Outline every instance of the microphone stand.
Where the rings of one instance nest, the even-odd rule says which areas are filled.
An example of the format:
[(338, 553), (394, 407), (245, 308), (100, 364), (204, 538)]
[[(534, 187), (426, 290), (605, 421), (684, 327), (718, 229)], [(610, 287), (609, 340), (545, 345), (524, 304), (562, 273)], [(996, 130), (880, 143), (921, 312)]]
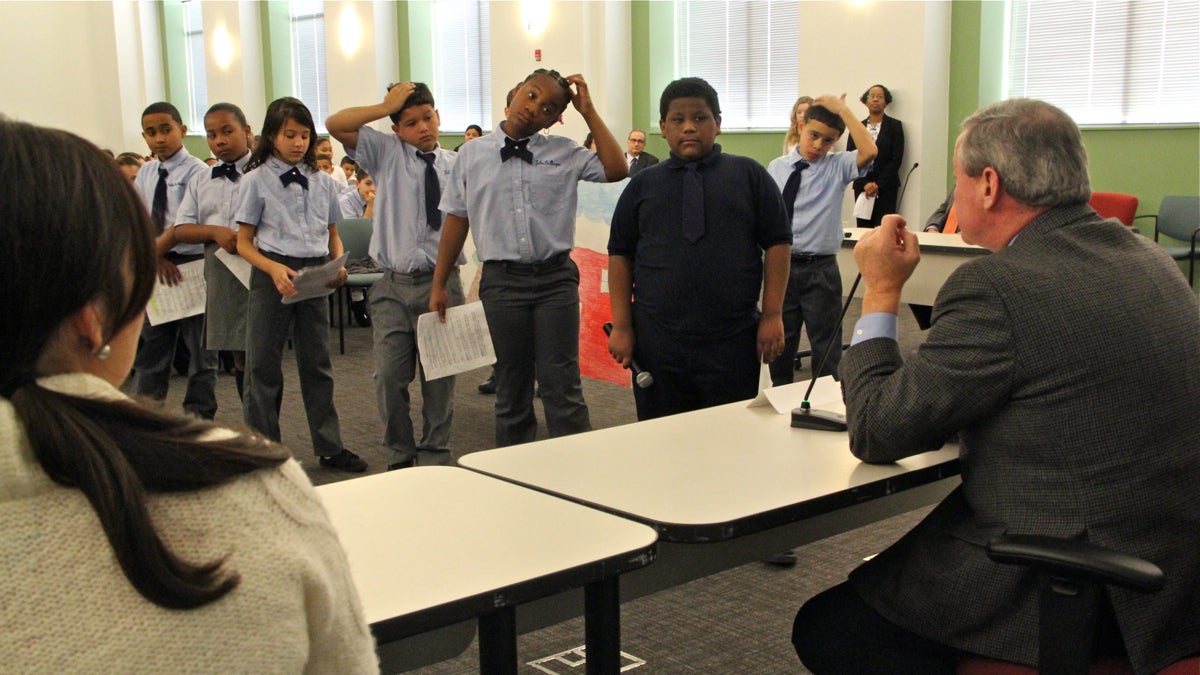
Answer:
[(834, 345), (834, 340), (840, 340), (844, 318), (859, 283), (862, 277), (860, 272), (853, 283), (838, 320), (834, 334), (827, 346), (820, 363), (814, 370), (811, 380), (800, 407), (793, 409), (791, 415), (791, 427), (816, 430), (835, 431), (847, 431), (846, 415), (834, 412), (812, 409), (809, 399), (815, 386), (819, 373), (823, 372), (823, 367)]
[(906, 191), (906, 188), (912, 173), (919, 167), (919, 162), (913, 164), (906, 176), (899, 191), (899, 192), (896, 204), (896, 211), (899, 213), (903, 197)]

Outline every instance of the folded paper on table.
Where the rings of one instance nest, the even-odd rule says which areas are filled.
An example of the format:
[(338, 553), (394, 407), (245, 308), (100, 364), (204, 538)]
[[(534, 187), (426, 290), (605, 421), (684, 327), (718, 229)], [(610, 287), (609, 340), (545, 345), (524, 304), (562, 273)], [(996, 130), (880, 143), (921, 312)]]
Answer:
[[(770, 406), (779, 414), (789, 413), (803, 402), (810, 381), (803, 381), (762, 390), (757, 397), (749, 403), (747, 407)], [(840, 384), (830, 375), (818, 379), (809, 400), (812, 408), (818, 408), (834, 412), (844, 412), (844, 404)]]

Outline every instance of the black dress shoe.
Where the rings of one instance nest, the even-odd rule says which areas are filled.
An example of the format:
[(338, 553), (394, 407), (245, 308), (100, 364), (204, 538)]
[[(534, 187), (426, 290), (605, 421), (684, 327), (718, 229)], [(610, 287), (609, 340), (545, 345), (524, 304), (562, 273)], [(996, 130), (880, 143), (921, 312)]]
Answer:
[(362, 327), (371, 327), (371, 321), (365, 300), (351, 302), (351, 313), (356, 324)]
[(387, 470), (391, 471), (415, 467), (415, 460), (411, 457), (410, 459), (404, 460), (400, 462), (392, 463), (387, 466)]
[(791, 550), (780, 553), (774, 554), (763, 560), (764, 563), (782, 567), (791, 567), (796, 565), (797, 561), (797, 555)]
[(494, 372), (482, 383), (478, 385), (477, 390), (482, 394), (496, 394), (496, 386)]
[(337, 470), (355, 473), (360, 473), (365, 472), (368, 464), (357, 455), (343, 448), (339, 454), (331, 456), (321, 456), (319, 460), (320, 466)]

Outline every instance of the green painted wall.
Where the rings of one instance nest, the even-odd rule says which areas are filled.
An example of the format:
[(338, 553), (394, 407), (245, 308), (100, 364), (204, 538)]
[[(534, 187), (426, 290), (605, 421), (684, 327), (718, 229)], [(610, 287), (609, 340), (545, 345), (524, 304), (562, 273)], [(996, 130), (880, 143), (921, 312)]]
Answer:
[(262, 33), (262, 50), (266, 99), (270, 101), (286, 96), (294, 95), (291, 74), (291, 31), (289, 3), (285, 0), (270, 0), (260, 4), (260, 21)]

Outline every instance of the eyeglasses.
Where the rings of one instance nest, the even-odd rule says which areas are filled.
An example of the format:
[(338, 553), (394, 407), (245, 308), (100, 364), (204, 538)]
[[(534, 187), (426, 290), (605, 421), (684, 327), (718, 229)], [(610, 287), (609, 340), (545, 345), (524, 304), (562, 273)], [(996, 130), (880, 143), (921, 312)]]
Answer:
[(644, 144), (646, 141), (645, 139), (629, 138), (628, 141), (634, 143), (640, 143)]

